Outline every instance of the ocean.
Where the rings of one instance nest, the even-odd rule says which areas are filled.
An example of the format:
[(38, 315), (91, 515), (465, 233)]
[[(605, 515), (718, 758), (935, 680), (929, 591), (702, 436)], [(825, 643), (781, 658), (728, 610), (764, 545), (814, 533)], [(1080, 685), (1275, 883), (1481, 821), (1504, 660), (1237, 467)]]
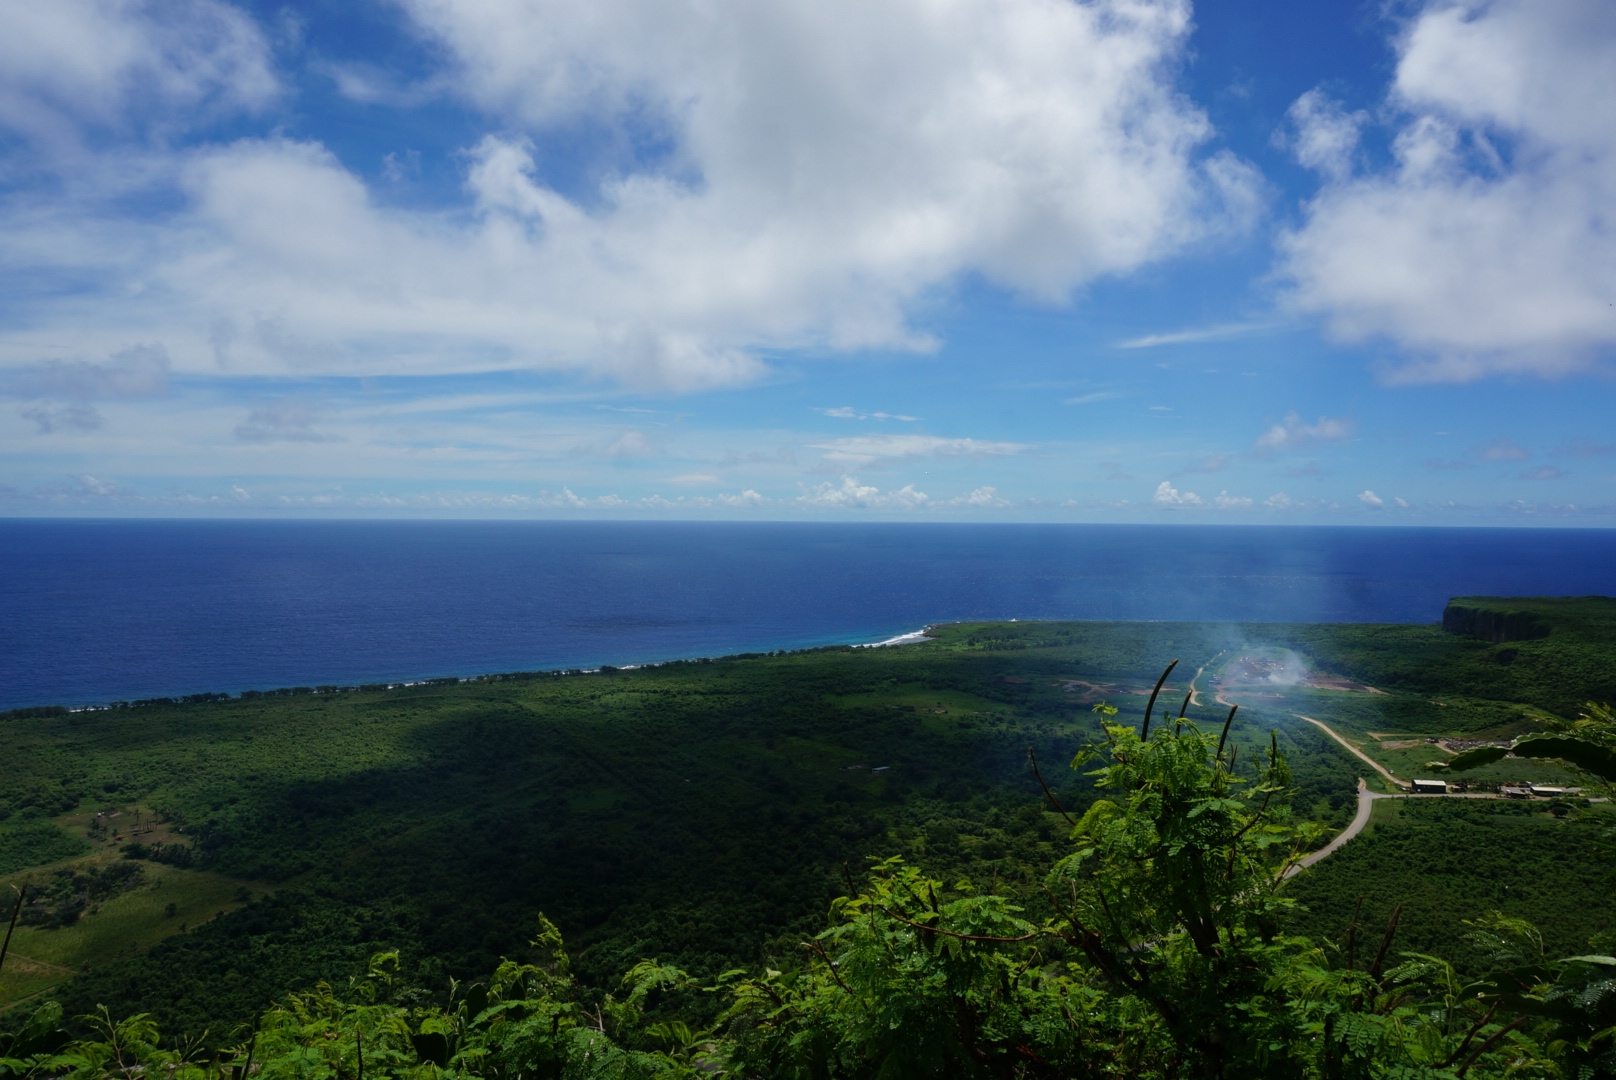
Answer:
[(971, 619), (1436, 622), (1450, 595), (1616, 595), (1616, 530), (1561, 530), (914, 524), (495, 522), (278, 522), (15, 520), (0, 521), (0, 709), (51, 704), (74, 706), (161, 696), (635, 663), (882, 640), (932, 623)]

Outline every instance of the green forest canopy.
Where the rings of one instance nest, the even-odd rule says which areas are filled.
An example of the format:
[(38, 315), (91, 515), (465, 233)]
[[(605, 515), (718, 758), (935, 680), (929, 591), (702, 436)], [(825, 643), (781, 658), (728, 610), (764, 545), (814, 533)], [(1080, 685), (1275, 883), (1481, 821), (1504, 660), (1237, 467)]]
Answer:
[[(708, 978), (736, 965), (802, 966), (801, 940), (822, 930), (828, 904), (864, 878), (868, 857), (900, 856), (949, 882), (965, 877), (1041, 915), (1043, 875), (1069, 848), (1066, 823), (1049, 810), (1025, 764), (1032, 745), (1067, 810), (1080, 815), (1097, 797), (1090, 778), (1060, 767), (1101, 731), (1087, 706), (1100, 696), (1136, 714), (1164, 656), (1183, 656), (1179, 674), (1244, 649), (1293, 649), (1318, 667), (1391, 692), (1374, 696), (1293, 689), (1285, 699), (1246, 697), (1235, 739), (1248, 763), (1273, 732), (1290, 763), (1300, 816), (1334, 827), (1350, 816), (1357, 763), (1287, 711), (1302, 694), (1308, 712), (1354, 730), (1441, 731), (1462, 715), (1476, 732), (1509, 735), (1526, 728), (1535, 709), (1571, 716), (1578, 702), (1610, 693), (1609, 601), (1579, 601), (1548, 612), (1548, 635), (1500, 644), (1431, 627), (1034, 623), (951, 625), (920, 646), (878, 650), (833, 649), (611, 671), (334, 693), (296, 693), (16, 719), (0, 727), (10, 768), (0, 785), (0, 856), (43, 861), (65, 853), (36, 845), (46, 820), (92, 804), (141, 805), (183, 827), (200, 867), (275, 887), (275, 894), (134, 957), (108, 958), (57, 991), (70, 1013), (106, 1003), (115, 1015), (151, 1010), (168, 1031), (226, 1030), (298, 988), (362, 970), (371, 951), (398, 948), (407, 979), (425, 985), (486, 975), (505, 956), (521, 955), (539, 908), (568, 932), (581, 985), (605, 989), (646, 956)], [(1416, 884), (1432, 877), (1412, 856), (1358, 871), (1340, 855), (1297, 882), (1314, 913), (1287, 914), (1288, 925), (1313, 934), (1339, 934), (1345, 896), (1384, 907), (1399, 890), (1412, 896), (1408, 919), (1421, 944), (1473, 968), (1482, 961), (1453, 920), (1499, 908), (1537, 917), (1554, 946), (1569, 952), (1610, 921), (1609, 877), (1569, 883), (1514, 905), (1476, 861), (1452, 860), (1441, 902), (1419, 905)], [(1554, 878), (1553, 864), (1595, 818), (1554, 823), (1538, 814), (1525, 827), (1571, 833), (1511, 834), (1512, 867), (1522, 875)], [(1409, 824), (1436, 845), (1492, 851), (1498, 837), (1471, 823)], [(1414, 842), (1391, 829), (1354, 842), (1353, 857)], [(1222, 723), (1204, 680), (1190, 720)], [(1164, 691), (1161, 709), (1177, 714), (1184, 679)], [(698, 1022), (720, 1006), (699, 994), (688, 1001)], [(1432, 706), (1432, 694), (1465, 699), (1463, 710)]]

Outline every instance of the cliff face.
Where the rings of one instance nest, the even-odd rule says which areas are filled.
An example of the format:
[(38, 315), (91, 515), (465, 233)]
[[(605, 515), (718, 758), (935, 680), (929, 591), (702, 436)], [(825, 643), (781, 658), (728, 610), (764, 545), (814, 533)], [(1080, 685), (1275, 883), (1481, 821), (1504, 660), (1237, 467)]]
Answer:
[(1549, 636), (1552, 626), (1537, 614), (1530, 611), (1475, 606), (1458, 602), (1450, 602), (1444, 610), (1442, 624), (1445, 631), (1496, 643), (1537, 639)]

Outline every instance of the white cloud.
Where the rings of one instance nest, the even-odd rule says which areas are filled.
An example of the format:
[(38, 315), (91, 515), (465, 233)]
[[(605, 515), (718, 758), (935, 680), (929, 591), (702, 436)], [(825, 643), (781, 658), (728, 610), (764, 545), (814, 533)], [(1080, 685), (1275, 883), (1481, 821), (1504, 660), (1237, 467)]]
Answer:
[(1368, 119), (1368, 114), (1360, 111), (1349, 114), (1337, 103), (1316, 89), (1304, 94), (1295, 101), (1288, 112), (1288, 117), (1297, 131), (1291, 148), (1298, 161), (1306, 167), (1317, 170), (1332, 180), (1340, 180), (1352, 171), (1352, 157), (1357, 148), (1361, 128)]
[(1481, 459), (1487, 461), (1510, 461), (1523, 460), (1529, 456), (1526, 450), (1508, 439), (1497, 439), (1479, 448), (1476, 452)]
[(1294, 281), (1297, 306), (1325, 316), (1334, 332), (1346, 340), (1390, 339), (1409, 357), (1390, 377), (1410, 381), (1463, 381), (1503, 372), (1558, 374), (1584, 367), (1616, 345), (1616, 250), (1607, 225), (1616, 190), (1616, 8), (1605, 0), (1429, 0), (1398, 42), (1400, 57), (1389, 103), (1401, 114), (1391, 167), (1352, 174), (1344, 155), (1352, 122), (1314, 92), (1298, 102), (1292, 116), (1301, 123), (1296, 147), (1328, 176), (1302, 227), (1283, 240), (1284, 269)]
[(1097, 391), (1064, 399), (1063, 403), (1069, 405), (1081, 405), (1097, 403), (1118, 398), (1123, 395), (1112, 391)]
[(826, 481), (804, 492), (797, 500), (800, 505), (822, 509), (919, 509), (930, 502), (929, 496), (916, 490), (911, 483), (900, 489), (883, 492), (874, 486), (862, 485), (853, 477), (843, 476), (840, 486)]
[(267, 44), (252, 20), (234, 6), (212, 0), (165, 0), (161, 3), (134, 3), (117, 0), (52, 0), (48, 3), (7, 2), (0, 10), (0, 125), (33, 141), (56, 165), (85, 153), (78, 136), (84, 128), (117, 134), (161, 134), (223, 110), (258, 109), (278, 93)]
[(816, 410), (829, 417), (847, 419), (884, 421), (889, 419), (907, 422), (917, 422), (920, 418), (907, 415), (882, 412), (861, 413), (848, 406), (832, 408), (824, 408)]
[(710, 485), (719, 483), (719, 477), (707, 474), (691, 473), (670, 477), (669, 482), (678, 484), (697, 485)]
[[(853, 0), (596, 0), (409, 0), (403, 6), (449, 64), (439, 83), (479, 110), (490, 135), (466, 149), (466, 206), (456, 213), (381, 206), (360, 178), (319, 144), (269, 136), (169, 153), (156, 143), (113, 145), (72, 189), (0, 206), (0, 261), (14, 277), (76, 281), (74, 291), (31, 295), (30, 343), (63, 340), (85, 357), (106, 357), (132, 337), (163, 343), (181, 372), (396, 374), (518, 368), (573, 370), (641, 386), (683, 389), (747, 381), (761, 372), (760, 350), (804, 347), (929, 349), (935, 342), (908, 318), (915, 305), (968, 274), (1040, 301), (1059, 302), (1096, 277), (1126, 273), (1250, 217), (1259, 185), (1251, 168), (1225, 155), (1198, 161), (1211, 126), (1172, 83), (1190, 28), (1187, 0), (902, 0), (874, 5)], [(172, 116), (261, 105), (276, 93), (261, 37), (235, 9), (202, 0), (146, 5), (66, 0), (0, 9), (6, 118), (15, 126), (74, 131), (127, 114), (156, 94)], [(567, 198), (549, 185), (530, 139), (585, 130), (598, 146), (664, 145), (665, 156), (601, 162), (596, 185)], [(172, 210), (123, 215), (105, 195), (133, 175)]]
[(770, 501), (755, 490), (747, 489), (737, 494), (722, 494), (714, 498), (717, 503), (724, 506), (746, 508), (759, 506)]
[(1223, 324), (1207, 327), (1148, 335), (1119, 342), (1117, 347), (1125, 349), (1137, 349), (1236, 338), (1263, 332), (1274, 328), (1274, 323), (1251, 323)]
[(811, 448), (825, 451), (824, 458), (831, 461), (857, 466), (867, 465), (876, 461), (925, 456), (996, 456), (1016, 454), (1031, 449), (1029, 444), (978, 440), (967, 438), (949, 438), (917, 434), (895, 434), (839, 438), (826, 443), (809, 444)]
[(1297, 413), (1291, 412), (1280, 422), (1273, 425), (1255, 441), (1257, 448), (1262, 451), (1283, 451), (1316, 442), (1339, 441), (1348, 438), (1355, 428), (1351, 421), (1320, 416), (1316, 423), (1310, 425), (1304, 422)]
[(1000, 508), (1013, 505), (1011, 501), (998, 495), (997, 488), (992, 486), (982, 486), (965, 495), (948, 500), (945, 505), (963, 506), (977, 508)]
[(1278, 492), (1264, 500), (1264, 505), (1276, 509), (1287, 509), (1293, 506), (1293, 501), (1285, 492)]
[(1243, 509), (1250, 508), (1253, 504), (1253, 500), (1249, 497), (1231, 496), (1224, 490), (1214, 500), (1214, 504), (1220, 509)]
[(654, 456), (661, 451), (657, 440), (643, 431), (635, 430), (628, 430), (619, 435), (604, 447), (601, 454), (610, 458), (629, 458)]
[(1406, 509), (1410, 508), (1410, 503), (1400, 497), (1394, 497), (1393, 502), (1395, 506), (1401, 509)]
[(1358, 500), (1371, 509), (1381, 509), (1384, 505), (1384, 500), (1379, 497), (1371, 490), (1366, 489), (1357, 496)]
[(1155, 504), (1165, 506), (1200, 506), (1204, 503), (1199, 496), (1191, 492), (1181, 492), (1172, 486), (1169, 481), (1164, 480), (1158, 486), (1152, 500)]

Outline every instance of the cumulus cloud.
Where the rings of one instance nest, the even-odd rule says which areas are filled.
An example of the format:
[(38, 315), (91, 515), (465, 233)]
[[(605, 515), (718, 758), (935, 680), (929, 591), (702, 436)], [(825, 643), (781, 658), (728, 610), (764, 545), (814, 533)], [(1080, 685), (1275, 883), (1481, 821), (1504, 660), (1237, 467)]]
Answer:
[(1381, 509), (1384, 505), (1384, 500), (1379, 497), (1371, 490), (1365, 490), (1357, 495), (1357, 499), (1366, 506), (1372, 509)]
[(1314, 91), (1292, 107), (1297, 156), (1324, 174), (1325, 186), (1306, 209), (1306, 222), (1283, 241), (1283, 268), (1293, 282), (1299, 308), (1322, 315), (1344, 340), (1390, 340), (1403, 348), (1406, 360), (1389, 375), (1405, 381), (1464, 381), (1499, 373), (1561, 374), (1585, 366), (1616, 345), (1616, 249), (1609, 230), (1609, 210), (1616, 196), (1616, 7), (1602, 0), (1428, 0), (1398, 40), (1399, 61), (1388, 103), (1398, 118), (1391, 165), (1366, 171), (1352, 169), (1351, 150), (1360, 117), (1347, 115)]
[[(935, 343), (909, 316), (922, 300), (968, 274), (1042, 302), (1058, 302), (1097, 277), (1125, 273), (1248, 220), (1260, 202), (1255, 171), (1224, 153), (1205, 156), (1211, 125), (1173, 84), (1191, 25), (1187, 0), (902, 0), (876, 5), (849, 0), (597, 0), (407, 0), (400, 6), (447, 63), (436, 83), (471, 106), (489, 134), (465, 148), (465, 204), (454, 214), (381, 205), (358, 176), (319, 143), (267, 136), (169, 154), (154, 144), (113, 149), (73, 192), (0, 209), (0, 257), (10, 269), (83, 283), (69, 295), (35, 295), (38, 339), (100, 339), (133, 329), (168, 346), (179, 370), (368, 374), (531, 368), (574, 370), (639, 386), (685, 389), (746, 381), (760, 374), (762, 350), (805, 347), (928, 349)], [(162, 5), (69, 0), (57, 5), (8, 4), (0, 15), (5, 123), (83, 131), (157, 93), (175, 118), (208, 108), (256, 108), (277, 93), (261, 36), (233, 7), (197, 0)], [(566, 196), (554, 187), (535, 148), (549, 136), (585, 130), (599, 146), (658, 145), (665, 151), (605, 160)], [(122, 216), (93, 184), (131, 167), (171, 211)], [(67, 30), (39, 12), (75, 12)]]
[(1011, 501), (1000, 496), (995, 486), (982, 486), (967, 494), (948, 500), (945, 505), (969, 507), (974, 508), (1000, 508), (1013, 505)]
[(1214, 505), (1220, 509), (1244, 509), (1249, 508), (1253, 505), (1253, 501), (1250, 497), (1230, 496), (1227, 491), (1222, 491), (1214, 500)]
[(1294, 102), (1287, 114), (1296, 132), (1290, 147), (1300, 164), (1308, 168), (1317, 170), (1334, 180), (1344, 179), (1352, 170), (1352, 158), (1358, 146), (1361, 126), (1368, 121), (1368, 114), (1362, 111), (1347, 113), (1343, 108), (1320, 91), (1315, 89), (1304, 94)]
[(1193, 492), (1181, 492), (1172, 486), (1169, 481), (1164, 480), (1158, 486), (1153, 496), (1152, 500), (1155, 504), (1163, 506), (1198, 506), (1203, 505), (1202, 499)]
[(824, 450), (823, 458), (835, 462), (855, 466), (863, 466), (879, 461), (928, 456), (996, 456), (1017, 454), (1031, 449), (1031, 445), (1009, 442), (976, 440), (968, 438), (949, 438), (917, 434), (895, 434), (847, 437), (810, 445), (814, 449)]
[(803, 506), (820, 509), (888, 509), (909, 510), (922, 508), (930, 502), (929, 496), (909, 484), (900, 489), (883, 491), (873, 486), (859, 484), (856, 478), (844, 476), (839, 484), (825, 482), (803, 492), (796, 501)]
[(1354, 427), (1351, 421), (1320, 416), (1315, 424), (1306, 424), (1297, 413), (1291, 412), (1280, 422), (1273, 425), (1256, 440), (1258, 451), (1280, 451), (1292, 449), (1312, 443), (1344, 440), (1352, 434)]
[(1287, 509), (1293, 506), (1293, 501), (1285, 492), (1279, 492), (1270, 496), (1264, 500), (1264, 505), (1271, 508), (1278, 509)]

